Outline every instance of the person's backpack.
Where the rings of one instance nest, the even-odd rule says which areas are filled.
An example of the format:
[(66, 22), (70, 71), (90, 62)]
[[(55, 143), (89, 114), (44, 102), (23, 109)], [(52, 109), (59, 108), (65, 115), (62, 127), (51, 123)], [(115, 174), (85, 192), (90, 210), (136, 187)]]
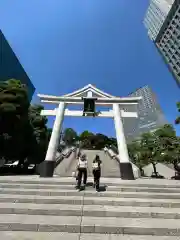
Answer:
[(78, 164), (78, 168), (81, 169), (87, 168), (87, 161), (85, 161), (79, 160)]
[(93, 162), (92, 168), (94, 169), (92, 170), (98, 170), (99, 168), (99, 163), (97, 162)]

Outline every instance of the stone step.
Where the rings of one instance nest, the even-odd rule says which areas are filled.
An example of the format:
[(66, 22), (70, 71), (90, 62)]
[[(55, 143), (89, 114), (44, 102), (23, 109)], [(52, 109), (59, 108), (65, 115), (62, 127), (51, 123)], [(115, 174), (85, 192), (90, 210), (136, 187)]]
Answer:
[[(144, 187), (130, 186), (122, 186), (110, 185), (112, 186), (100, 185), (105, 188), (105, 186), (109, 193), (109, 191), (126, 192), (146, 192), (171, 193), (180, 193), (180, 188), (156, 188)], [(22, 184), (20, 185), (16, 183), (2, 183), (4, 184), (0, 184), (0, 189), (6, 188), (7, 189), (30, 189), (34, 190), (39, 189), (43, 190), (44, 189), (48, 189), (52, 190), (56, 189), (59, 190), (63, 189), (68, 190), (73, 190), (75, 187), (75, 183), (74, 183), (70, 185), (60, 185), (62, 184), (57, 185), (53, 185), (37, 184)], [(86, 189), (88, 190), (92, 189), (92, 183), (88, 185), (87, 185)]]
[(36, 189), (34, 190), (30, 189), (26, 189), (12, 188), (14, 189), (7, 188), (4, 188), (0, 189), (0, 194), (11, 194), (30, 195), (50, 196), (82, 196), (80, 195), (87, 196), (92, 196), (97, 197), (95, 196), (104, 197), (113, 197), (132, 198), (148, 198), (165, 199), (169, 198), (174, 199), (180, 199), (180, 193), (170, 193), (172, 194), (165, 193), (161, 193), (155, 192), (157, 193), (149, 192), (126, 192), (108, 191), (96, 192), (94, 189), (90, 190), (80, 191), (80, 192), (75, 189), (67, 189), (69, 190), (63, 189)]
[[(81, 234), (74, 233), (58, 232), (38, 232), (20, 231), (2, 231), (0, 232), (1, 238), (3, 240), (79, 240), (81, 239), (80, 236)], [(94, 236), (94, 239), (92, 237), (92, 240), (98, 240), (95, 238), (98, 236)], [(101, 240), (101, 236), (103, 237), (103, 235), (100, 235), (99, 233), (100, 236), (99, 240)], [(171, 240), (177, 240), (175, 236), (175, 238)], [(163, 239), (157, 239), (160, 240), (165, 240)], [(84, 240), (83, 236), (82, 234), (82, 238)], [(111, 240), (115, 240), (117, 239), (113, 239)], [(151, 239), (149, 240), (153, 240), (155, 239)], [(105, 238), (104, 240), (106, 240)], [(110, 240), (109, 238), (108, 240)], [(168, 238), (167, 240), (169, 240)]]
[(0, 202), (5, 203), (3, 202), (10, 203), (25, 203), (46, 204), (65, 204), (82, 205), (80, 204), (87, 205), (99, 205), (118, 206), (149, 207), (155, 207), (176, 208), (180, 208), (180, 199), (153, 199), (148, 198), (144, 199), (138, 198), (115, 198), (107, 197), (99, 198), (99, 196), (93, 197), (73, 196), (42, 196), (38, 195), (34, 196), (30, 195), (11, 194), (1, 194), (0, 198)]
[(1, 236), (3, 240), (21, 240), (25, 239), (32, 240), (50, 240), (48, 239), (55, 240), (179, 240), (179, 236), (159, 236), (139, 235), (140, 236), (134, 235), (128, 235), (100, 234), (91, 234), (81, 233), (77, 234), (77, 233), (56, 232), (31, 232), (15, 231), (17, 232), (1, 231)]
[[(127, 180), (123, 180), (115, 178), (101, 178), (101, 183), (110, 186), (130, 187), (134, 187), (139, 188), (139, 187), (158, 188), (173, 188), (180, 189), (180, 182), (175, 180), (157, 179), (147, 179)], [(50, 178), (47, 181), (47, 178), (40, 178), (37, 176), (26, 176), (28, 177), (22, 176), (13, 176), (13, 178), (8, 176), (2, 177), (1, 175), (0, 180), (0, 185), (5, 183), (6, 184), (32, 184), (36, 185), (40, 184), (47, 185), (74, 185), (75, 183), (75, 179), (71, 177), (67, 178), (62, 178), (58, 177)], [(88, 181), (92, 183), (93, 179), (88, 177)]]
[(131, 218), (117, 218), (111, 217), (107, 218), (101, 217), (92, 217), (62, 216), (28, 215), (2, 214), (0, 216), (0, 231), (14, 231), (53, 232), (84, 233), (90, 233), (113, 234), (121, 234), (144, 235), (169, 236), (180, 236), (180, 228), (179, 219), (167, 219)]
[(141, 207), (121, 206), (95, 205), (83, 205), (85, 206), (80, 205), (52, 204), (37, 204), (15, 203), (0, 203), (0, 214), (16, 214), (39, 215), (63, 216), (78, 216), (105, 217), (110, 217), (133, 218), (152, 218), (175, 219), (180, 219), (180, 208), (169, 208), (147, 207)]

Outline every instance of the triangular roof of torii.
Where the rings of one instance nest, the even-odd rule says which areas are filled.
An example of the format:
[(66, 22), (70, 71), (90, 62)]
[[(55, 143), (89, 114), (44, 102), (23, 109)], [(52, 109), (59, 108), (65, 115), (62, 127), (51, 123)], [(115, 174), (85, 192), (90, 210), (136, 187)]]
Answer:
[(94, 97), (109, 98), (114, 98), (115, 96), (109, 94), (97, 88), (91, 84), (90, 84), (86, 85), (86, 86), (71, 93), (64, 95), (62, 96), (65, 97), (86, 97), (88, 92), (90, 91), (92, 92), (92, 96)]

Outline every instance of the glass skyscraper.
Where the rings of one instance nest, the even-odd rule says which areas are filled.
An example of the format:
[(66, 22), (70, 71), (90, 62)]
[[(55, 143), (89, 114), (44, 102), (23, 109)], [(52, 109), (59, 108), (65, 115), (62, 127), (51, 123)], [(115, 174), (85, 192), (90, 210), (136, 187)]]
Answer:
[(153, 40), (155, 40), (166, 18), (171, 8), (174, 1), (175, 0), (151, 0), (150, 4), (147, 10), (145, 19), (144, 20), (144, 24), (148, 31), (148, 33), (149, 37)]
[(141, 88), (140, 88), (133, 92), (128, 95), (132, 97), (137, 97), (141, 96), (142, 98), (138, 106), (138, 118), (136, 119), (130, 119), (128, 122), (125, 118), (124, 124), (125, 132), (126, 137), (129, 142), (138, 138), (144, 133), (156, 130), (157, 129), (167, 123), (167, 122), (164, 115), (162, 110), (157, 100), (156, 96), (152, 90), (149, 86), (145, 86)]
[(34, 92), (35, 90), (35, 88), (25, 71), (7, 41), (1, 30), (0, 31), (0, 81), (3, 81), (11, 79), (15, 79), (19, 80), (24, 84), (27, 86), (28, 90), (29, 99), (31, 100)]
[(154, 42), (170, 71), (173, 75), (179, 87), (180, 87), (180, 0), (152, 0), (149, 6), (145, 16), (144, 23), (148, 31), (149, 36)]

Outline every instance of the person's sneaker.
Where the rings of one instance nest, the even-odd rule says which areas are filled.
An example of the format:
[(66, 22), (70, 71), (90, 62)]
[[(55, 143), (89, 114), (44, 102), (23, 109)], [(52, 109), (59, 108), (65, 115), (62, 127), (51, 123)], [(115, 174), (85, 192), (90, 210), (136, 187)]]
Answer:
[(99, 188), (100, 190), (99, 186), (96, 186), (96, 191), (99, 192)]

